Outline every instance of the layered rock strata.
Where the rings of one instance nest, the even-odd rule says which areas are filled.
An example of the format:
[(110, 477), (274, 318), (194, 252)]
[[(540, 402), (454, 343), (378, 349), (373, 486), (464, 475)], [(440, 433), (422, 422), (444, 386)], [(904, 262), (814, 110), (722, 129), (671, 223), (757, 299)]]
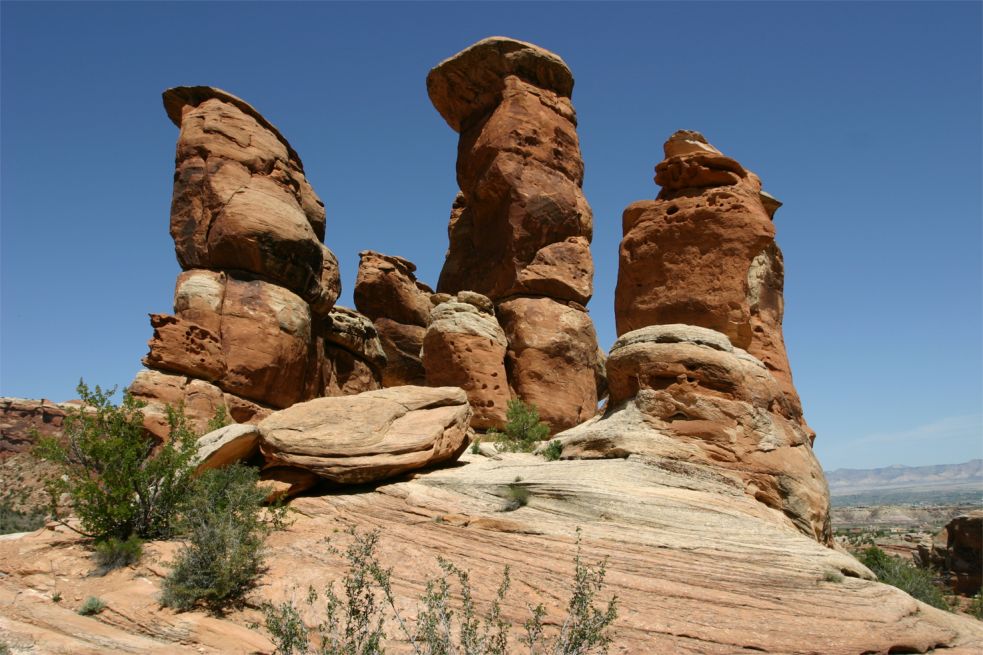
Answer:
[(629, 332), (617, 340), (607, 360), (609, 407), (604, 415), (558, 435), (563, 445), (563, 457), (590, 458), (622, 457), (632, 454), (658, 461), (661, 465), (687, 469), (693, 476), (717, 478), (781, 514), (801, 532), (825, 544), (832, 544), (825, 477), (810, 445), (811, 433), (803, 427), (794, 408), (790, 406), (779, 383), (760, 360), (731, 344), (724, 334), (688, 324), (651, 326)]
[(298, 404), (270, 416), (259, 423), (260, 449), (265, 461), (265, 469), (284, 467), (304, 470), (335, 483), (359, 484), (378, 481), (412, 470), (444, 463), (457, 458), (467, 445), (471, 412), (465, 393), (459, 388), (403, 386), (390, 389), (383, 389), (341, 398), (322, 398)]
[[(450, 294), (469, 289), (489, 297), (496, 305), (509, 342), (508, 365), (510, 384), (522, 399), (536, 404), (542, 416), (554, 431), (572, 426), (594, 414), (598, 395), (593, 371), (597, 355), (596, 334), (584, 307), (592, 295), (593, 265), (589, 247), (592, 236), (592, 212), (582, 192), (583, 166), (576, 129), (576, 116), (571, 100), (573, 76), (560, 57), (534, 45), (501, 37), (484, 39), (436, 66), (427, 77), (427, 88), (434, 106), (452, 128), (460, 133), (457, 166), (460, 192), (453, 204), (448, 232), (450, 244), (437, 289)], [(553, 375), (568, 381), (572, 393), (555, 393)], [(542, 365), (549, 365), (551, 373), (544, 377)], [(583, 367), (585, 356), (594, 360)], [(562, 325), (552, 322), (562, 317)]]
[(415, 277), (416, 266), (404, 258), (386, 255), (372, 251), (362, 251), (360, 255), (360, 262), (354, 290), (355, 307), (372, 321), (378, 334), (388, 362), (382, 372), (382, 384), (386, 387), (405, 385), (424, 385), (426, 377), (420, 353), (433, 306), (430, 299), (434, 291)]
[(663, 187), (655, 200), (635, 201), (624, 210), (615, 310), (618, 335), (654, 324), (689, 324), (713, 329), (725, 334), (734, 346), (745, 350), (761, 360), (779, 381), (790, 403), (800, 403), (792, 379), (782, 332), (784, 268), (782, 254), (775, 241), (774, 213), (781, 203), (762, 191), (760, 178), (709, 144), (699, 132), (677, 131), (664, 145), (665, 159), (656, 166), (655, 182)]
[(223, 405), (236, 422), (255, 422), (276, 409), (318, 396), (351, 393), (378, 387), (381, 349), (365, 345), (376, 335), (373, 328), (333, 307), (341, 288), (337, 259), (322, 243), (325, 231), (325, 208), (307, 181), (299, 156), (280, 133), (255, 108), (228, 93), (211, 87), (177, 87), (163, 93), (166, 113), (179, 128), (170, 227), (181, 269), (175, 288), (173, 315), (151, 314), (154, 332), (142, 370), (131, 387), (131, 393), (147, 402), (147, 428), (161, 438), (168, 434), (163, 405), (182, 403), (197, 430)]
[(462, 291), (455, 297), (451, 297), (434, 307), (423, 341), (422, 360), (429, 386), (456, 386), (464, 390), (475, 413), (470, 424), (476, 429), (503, 428), (506, 421), (506, 410), (510, 395), (505, 366), (507, 346), (506, 336), (496, 319), (492, 302), (486, 297), (472, 292)]

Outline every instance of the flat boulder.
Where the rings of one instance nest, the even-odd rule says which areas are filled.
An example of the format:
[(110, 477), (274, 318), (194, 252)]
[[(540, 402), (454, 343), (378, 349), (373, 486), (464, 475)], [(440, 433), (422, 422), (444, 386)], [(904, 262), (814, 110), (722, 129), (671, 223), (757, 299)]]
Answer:
[(406, 472), (455, 460), (466, 448), (472, 411), (464, 391), (460, 388), (404, 386), (371, 391), (352, 396), (314, 399), (272, 414), (259, 424), (261, 437), (260, 448), (268, 467), (283, 466), (304, 469), (333, 482), (351, 484), (369, 483), (393, 477)]

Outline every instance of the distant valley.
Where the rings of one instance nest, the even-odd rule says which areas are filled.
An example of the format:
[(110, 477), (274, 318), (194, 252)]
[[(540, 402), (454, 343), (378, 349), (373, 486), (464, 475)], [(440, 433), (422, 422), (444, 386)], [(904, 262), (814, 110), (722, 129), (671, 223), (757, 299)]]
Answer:
[(903, 504), (974, 504), (983, 507), (983, 459), (975, 459), (961, 464), (921, 466), (912, 467), (899, 465), (873, 469), (839, 469), (826, 472), (833, 506)]

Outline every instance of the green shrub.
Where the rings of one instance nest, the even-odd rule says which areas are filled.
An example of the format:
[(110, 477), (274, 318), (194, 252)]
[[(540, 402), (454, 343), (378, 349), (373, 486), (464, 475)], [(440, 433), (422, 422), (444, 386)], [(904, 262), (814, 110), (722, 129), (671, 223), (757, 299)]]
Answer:
[(85, 616), (92, 616), (101, 613), (107, 606), (105, 602), (98, 598), (89, 596), (79, 609), (78, 614)]
[(131, 535), (128, 539), (124, 540), (113, 537), (101, 542), (95, 542), (95, 559), (103, 573), (135, 563), (139, 560), (142, 554), (142, 541), (135, 535)]
[(34, 531), (44, 526), (46, 518), (46, 512), (40, 509), (33, 509), (26, 511), (15, 510), (12, 502), (5, 499), (0, 501), (0, 534), (5, 534)]
[(196, 451), (196, 437), (188, 427), (183, 411), (167, 407), (170, 435), (168, 442), (159, 446), (143, 430), (142, 404), (125, 392), (121, 406), (114, 406), (110, 400), (116, 388), (104, 392), (98, 385), (93, 392), (81, 380), (77, 389), (83, 404), (66, 416), (63, 426), (65, 445), (52, 437), (41, 438), (35, 452), (40, 458), (58, 464), (60, 475), (47, 483), (52, 500), (52, 513), (58, 517), (57, 500), (64, 491), (70, 495), (72, 509), (81, 521), (81, 533), (101, 541), (111, 538), (125, 540), (134, 534), (144, 539), (165, 538), (173, 535), (173, 522), (186, 497), (193, 470), (192, 459)]
[(501, 511), (514, 511), (528, 504), (530, 493), (526, 487), (516, 484), (510, 484), (506, 492), (506, 502)]
[(562, 454), (563, 447), (561, 442), (558, 440), (552, 440), (543, 451), (544, 458), (548, 461), (555, 461), (559, 460)]
[[(353, 530), (348, 531), (353, 540), (344, 553), (349, 567), (342, 580), (343, 597), (339, 597), (332, 586), (324, 590), (323, 619), (311, 632), (303, 622), (298, 608), (292, 603), (264, 606), (265, 622), (280, 655), (299, 655), (316, 652), (320, 655), (374, 655), (382, 652), (382, 641), (396, 639), (397, 635), (385, 633), (387, 613), (414, 653), (432, 655), (458, 653), (473, 655), (505, 655), (516, 652), (516, 646), (523, 645), (529, 654), (577, 655), (604, 654), (612, 641), (609, 629), (617, 615), (616, 597), (601, 607), (597, 603), (606, 572), (604, 562), (591, 567), (582, 561), (578, 529), (577, 552), (574, 559), (574, 581), (566, 618), (556, 633), (547, 638), (544, 622), (545, 608), (541, 604), (531, 610), (531, 617), (523, 624), (524, 634), (513, 635), (501, 612), (510, 586), (509, 567), (505, 568), (495, 598), (482, 616), (473, 598), (469, 573), (442, 559), (438, 559), (442, 574), (428, 580), (414, 626), (410, 626), (399, 610), (392, 591), (392, 570), (381, 568), (376, 556), (379, 531), (361, 534)], [(308, 607), (315, 609), (320, 595), (311, 587), (307, 599)], [(316, 651), (309, 650), (311, 640), (321, 645)]]
[(258, 472), (240, 463), (225, 468), (208, 470), (195, 480), (191, 494), (192, 498), (182, 517), (181, 528), (188, 541), (177, 555), (170, 574), (164, 580), (161, 604), (184, 611), (200, 604), (216, 612), (240, 600), (252, 586), (262, 567), (264, 539), (282, 517), (282, 510), (273, 510), (276, 521), (264, 521), (261, 514), (266, 492), (257, 486)]
[(823, 574), (822, 580), (826, 582), (835, 583), (841, 583), (845, 580), (843, 574), (838, 571), (830, 570), (826, 570)]
[(205, 434), (209, 433), (231, 424), (232, 420), (228, 415), (227, 407), (223, 405), (217, 408), (212, 418), (208, 421)]
[(983, 591), (982, 591), (973, 596), (966, 612), (978, 619), (983, 620)]
[(543, 440), (549, 436), (549, 428), (546, 424), (541, 422), (537, 408), (533, 405), (528, 405), (519, 399), (508, 400), (507, 411), (507, 422), (503, 433), (493, 429), (488, 434), (496, 439), (498, 449), (509, 452), (532, 452), (539, 444)]
[(948, 610), (949, 606), (941, 590), (934, 580), (932, 575), (929, 571), (917, 567), (897, 557), (892, 557), (876, 546), (870, 546), (862, 551), (859, 560), (875, 574), (880, 582), (899, 588), (918, 600), (938, 608)]
[(480, 437), (477, 436), (476, 435), (471, 444), (470, 449), (470, 453), (475, 455), (480, 454)]

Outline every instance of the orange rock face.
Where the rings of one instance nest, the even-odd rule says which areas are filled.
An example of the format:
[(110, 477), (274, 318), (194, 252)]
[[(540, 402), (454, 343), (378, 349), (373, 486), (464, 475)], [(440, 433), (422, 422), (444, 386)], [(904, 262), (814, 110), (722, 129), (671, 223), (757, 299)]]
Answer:
[(507, 346), (506, 337), (495, 316), (490, 301), (486, 297), (470, 292), (462, 292), (459, 296), (438, 305), (434, 309), (423, 342), (422, 359), (428, 385), (458, 387), (463, 388), (474, 411), (470, 424), (477, 429), (501, 428), (505, 426), (507, 404), (511, 396), (506, 375), (505, 359)]
[[(537, 363), (562, 367), (542, 375), (524, 364), (537, 349), (511, 348), (513, 336), (521, 341), (534, 329), (520, 310), (537, 305), (539, 300), (557, 305), (552, 314), (580, 311), (580, 323), (591, 324), (583, 308), (592, 295), (593, 265), (589, 247), (592, 234), (592, 212), (582, 192), (583, 166), (576, 129), (576, 115), (570, 99), (574, 80), (566, 64), (556, 55), (531, 44), (495, 36), (479, 42), (436, 66), (427, 77), (428, 92), (434, 105), (452, 128), (460, 133), (456, 176), (461, 190), (453, 205), (449, 228), (450, 245), (438, 284), (438, 291), (453, 294), (467, 289), (490, 297), (504, 317), (502, 304), (521, 295), (537, 302), (512, 304), (503, 325), (510, 342), (510, 384), (519, 397), (538, 406), (541, 416), (555, 430), (574, 425), (597, 406), (597, 387), (575, 381), (574, 401), (553, 389), (552, 378), (577, 378), (583, 371), (573, 368), (584, 363), (579, 351), (589, 352), (595, 361), (597, 351), (593, 328), (580, 330), (588, 342), (569, 347), (566, 355), (536, 356)], [(535, 328), (543, 341), (551, 343), (570, 340), (565, 328), (540, 322)]]
[(360, 255), (360, 263), (354, 291), (354, 298), (357, 309), (374, 323), (387, 359), (382, 375), (383, 386), (418, 385), (425, 384), (425, 374), (420, 355), (425, 331), (430, 319), (432, 290), (415, 277), (416, 266), (408, 260), (371, 251), (362, 251)]
[(357, 313), (333, 307), (341, 289), (337, 258), (322, 242), (325, 229), (325, 208), (307, 181), (300, 158), (276, 128), (246, 102), (212, 87), (179, 87), (163, 93), (167, 114), (179, 128), (170, 229), (183, 271), (175, 286), (174, 315), (155, 314), (150, 317), (154, 332), (144, 364), (148, 367), (134, 382), (130, 391), (148, 403), (146, 428), (161, 438), (168, 435), (163, 405), (183, 403), (195, 427), (200, 430), (221, 406), (236, 422), (256, 422), (275, 409), (320, 396), (349, 394), (379, 388), (386, 359), (373, 324)]
[(681, 323), (709, 328), (725, 334), (732, 343), (761, 360), (782, 384), (788, 397), (797, 402), (782, 334), (784, 268), (781, 251), (775, 243), (773, 215), (780, 203), (761, 191), (761, 180), (708, 144), (700, 133), (680, 130), (665, 143), (665, 160), (656, 165), (656, 182), (663, 187), (656, 200), (639, 201), (626, 208), (623, 217), (623, 232), (615, 308), (618, 335), (650, 325)]

